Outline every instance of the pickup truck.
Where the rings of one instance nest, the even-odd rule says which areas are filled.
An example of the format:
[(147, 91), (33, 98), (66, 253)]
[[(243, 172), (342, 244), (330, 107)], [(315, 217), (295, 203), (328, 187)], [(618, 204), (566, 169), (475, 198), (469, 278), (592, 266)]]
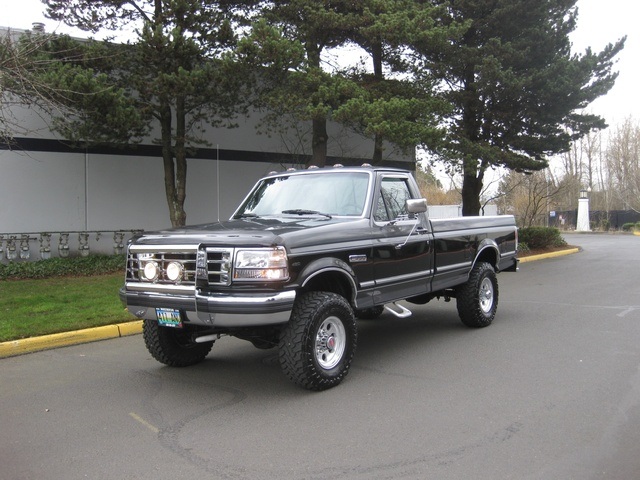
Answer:
[(323, 390), (338, 385), (348, 373), (357, 345), (357, 319), (375, 319), (385, 311), (402, 319), (412, 314), (406, 304), (424, 304), (435, 298), (455, 299), (460, 320), (469, 327), (485, 327), (493, 323), (498, 303), (497, 272), (517, 270), (517, 230), (513, 216), (471, 217), (429, 220), (426, 204), (410, 171), (365, 165), (361, 167), (331, 167), (273, 173), (259, 180), (229, 220), (139, 235), (128, 242), (125, 284), (119, 296), (130, 312), (143, 321), (143, 338), (150, 355), (165, 365), (180, 367), (202, 362), (220, 337), (231, 336), (250, 341), (255, 347), (265, 349), (277, 347), (281, 369), (294, 383), (309, 390)]

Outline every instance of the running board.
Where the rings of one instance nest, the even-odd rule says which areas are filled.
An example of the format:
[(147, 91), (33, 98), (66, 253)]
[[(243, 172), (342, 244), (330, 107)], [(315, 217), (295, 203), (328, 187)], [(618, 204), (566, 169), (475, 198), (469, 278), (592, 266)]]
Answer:
[(204, 343), (217, 340), (220, 336), (218, 334), (215, 334), (211, 335), (206, 335), (198, 337), (196, 337), (194, 341), (197, 343)]
[(391, 305), (400, 310), (398, 311), (396, 310), (387, 305), (384, 305), (384, 309), (386, 310), (398, 318), (402, 318), (402, 319), (410, 317), (412, 314), (412, 312), (403, 306), (398, 304), (394, 302)]

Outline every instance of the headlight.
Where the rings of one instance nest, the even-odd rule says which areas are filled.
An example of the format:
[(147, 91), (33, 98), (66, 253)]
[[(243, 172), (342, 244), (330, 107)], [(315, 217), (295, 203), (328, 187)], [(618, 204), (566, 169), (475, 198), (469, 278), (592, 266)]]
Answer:
[(238, 250), (235, 257), (233, 278), (238, 281), (288, 280), (287, 256), (284, 247), (276, 247), (278, 248), (262, 249)]

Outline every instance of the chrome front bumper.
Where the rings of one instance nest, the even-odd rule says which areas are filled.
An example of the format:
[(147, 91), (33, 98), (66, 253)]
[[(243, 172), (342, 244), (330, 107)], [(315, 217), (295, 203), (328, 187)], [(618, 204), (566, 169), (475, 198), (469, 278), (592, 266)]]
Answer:
[(123, 303), (132, 314), (141, 319), (157, 320), (156, 307), (177, 309), (181, 311), (187, 323), (213, 327), (245, 327), (270, 325), (286, 323), (290, 317), (296, 295), (294, 290), (275, 293), (247, 294), (239, 294), (231, 295), (216, 293), (203, 295), (196, 291), (195, 295), (173, 294), (127, 290), (124, 286), (120, 291), (120, 298)]

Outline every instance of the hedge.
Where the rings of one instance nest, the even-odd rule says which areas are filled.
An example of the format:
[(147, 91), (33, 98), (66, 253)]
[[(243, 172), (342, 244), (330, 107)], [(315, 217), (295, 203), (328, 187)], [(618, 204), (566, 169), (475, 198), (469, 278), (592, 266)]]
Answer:
[(518, 230), (518, 237), (519, 243), (524, 243), (528, 249), (545, 249), (565, 246), (567, 243), (562, 236), (559, 229), (551, 227), (526, 227)]
[(124, 255), (91, 255), (86, 257), (53, 258), (45, 260), (16, 262), (11, 262), (7, 264), (0, 264), (0, 280), (34, 279), (65, 276), (90, 276), (116, 272), (121, 271), (124, 273), (126, 262)]

